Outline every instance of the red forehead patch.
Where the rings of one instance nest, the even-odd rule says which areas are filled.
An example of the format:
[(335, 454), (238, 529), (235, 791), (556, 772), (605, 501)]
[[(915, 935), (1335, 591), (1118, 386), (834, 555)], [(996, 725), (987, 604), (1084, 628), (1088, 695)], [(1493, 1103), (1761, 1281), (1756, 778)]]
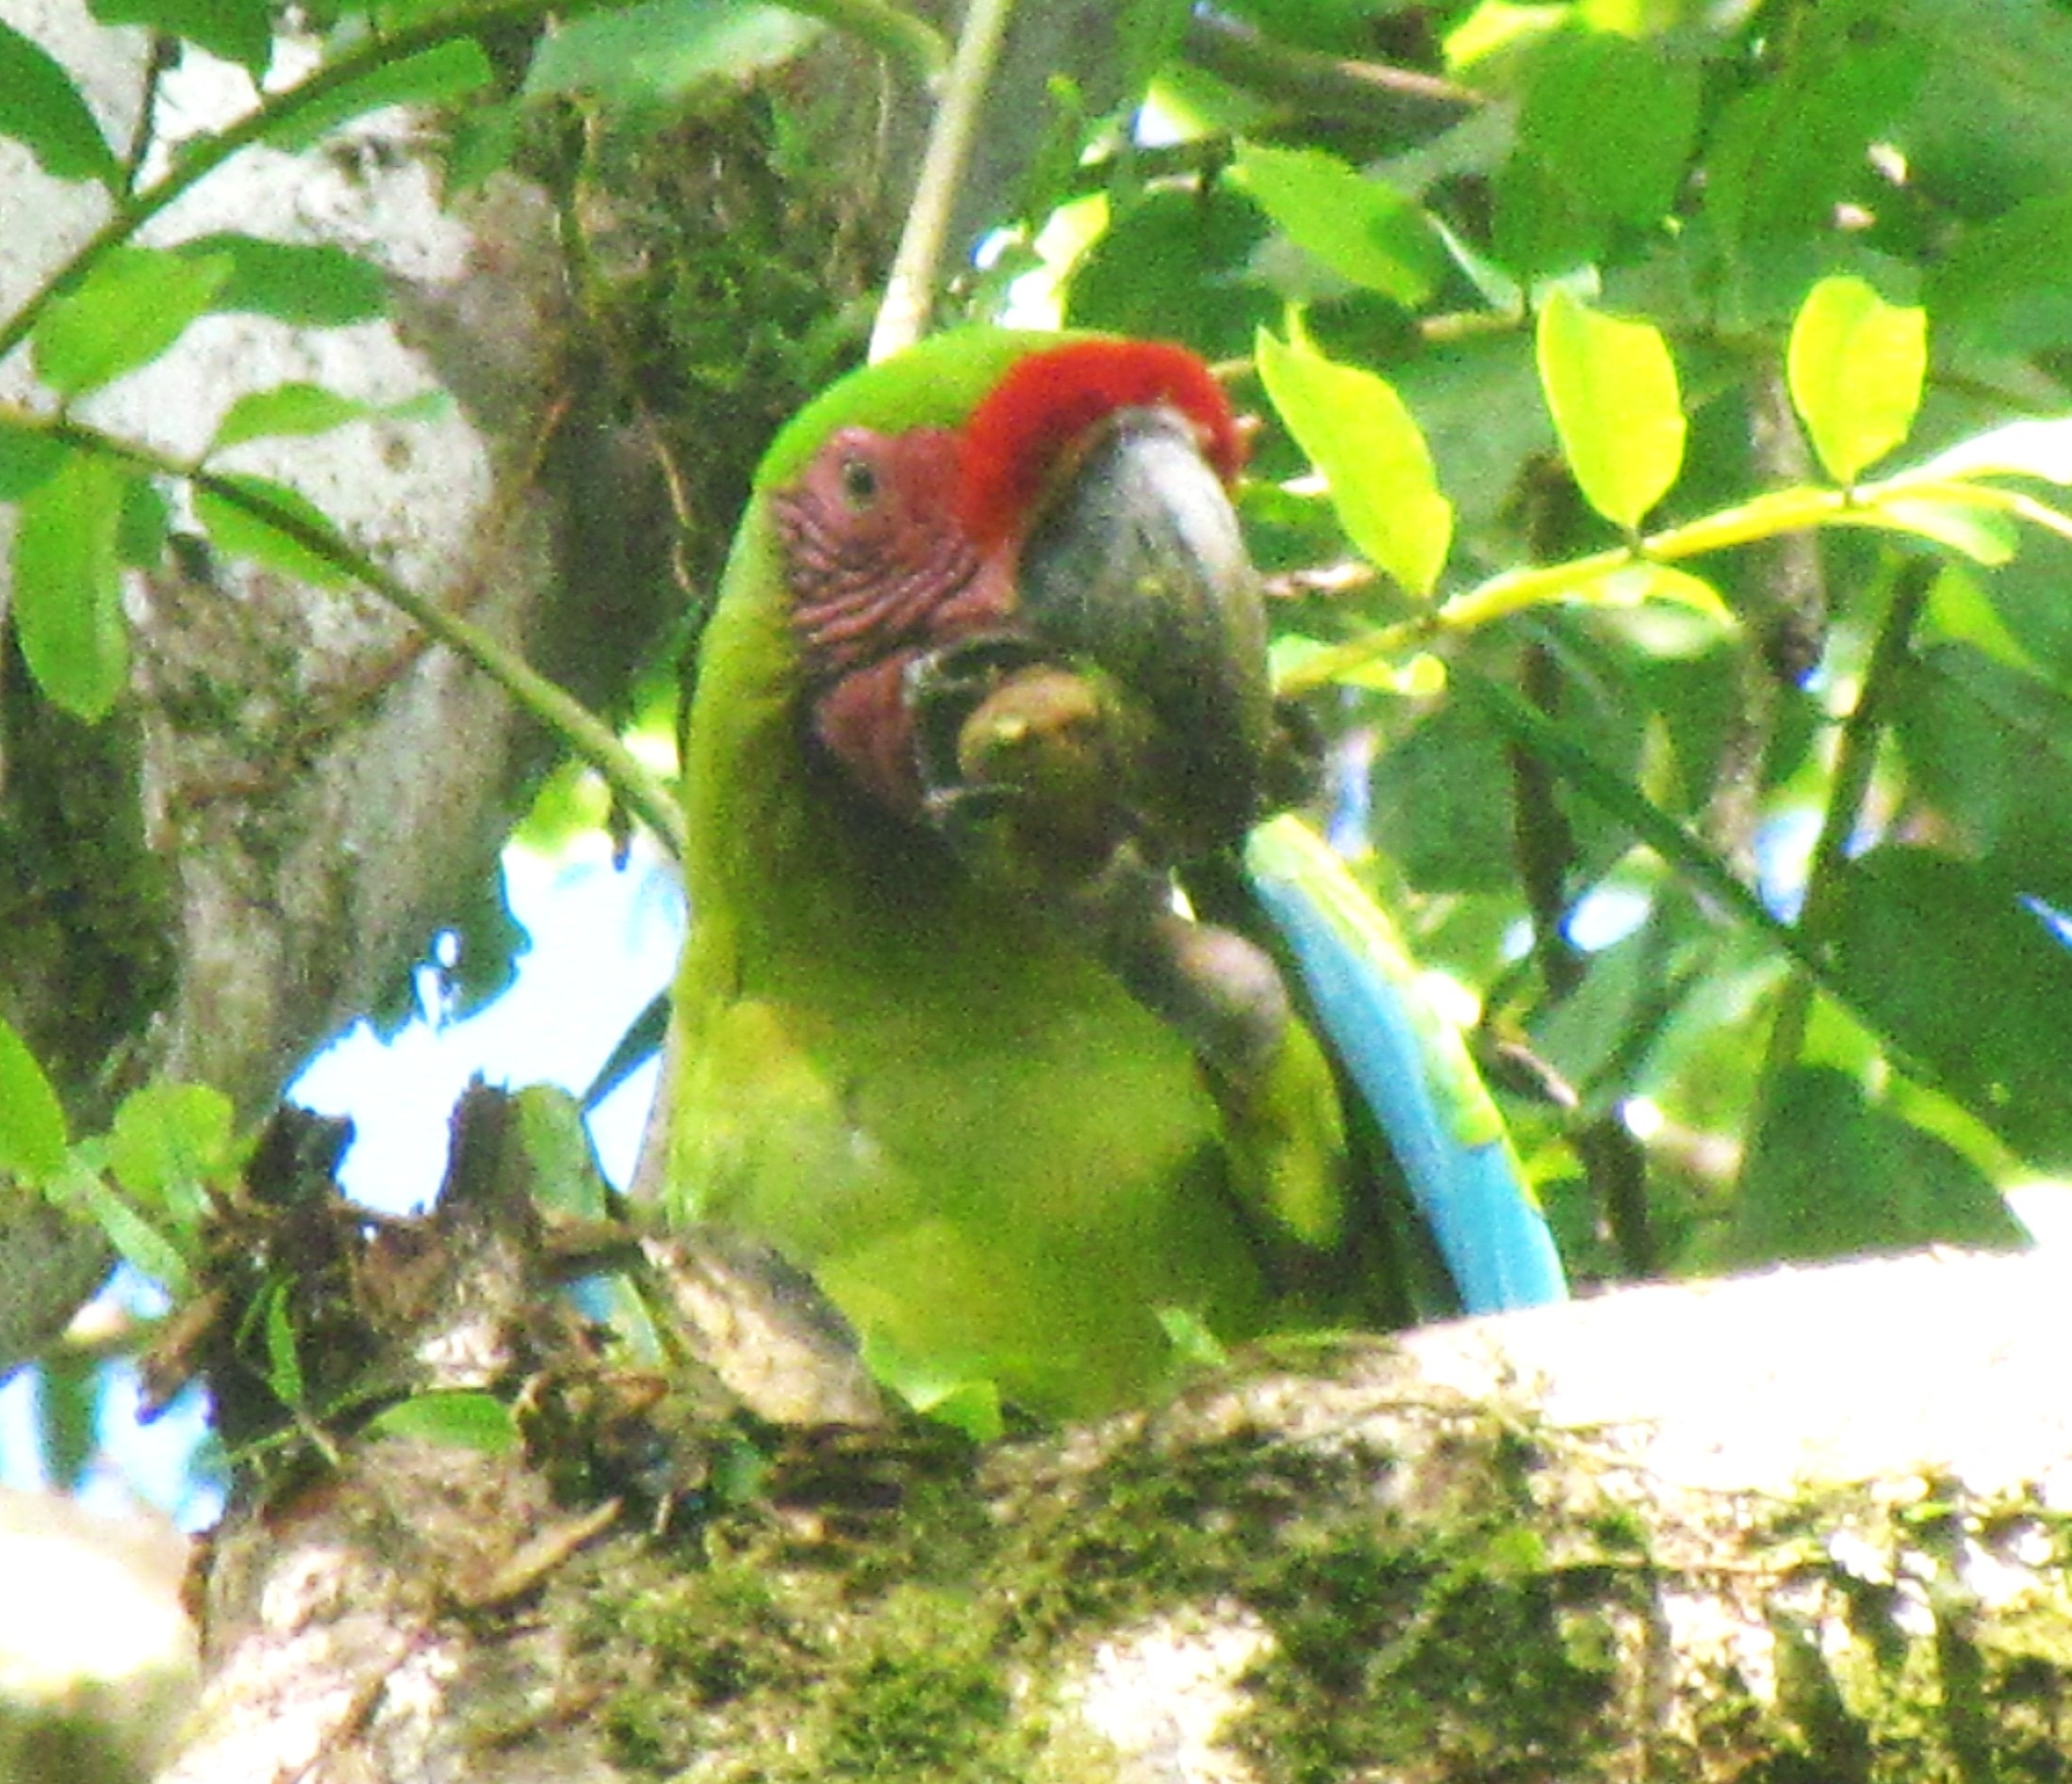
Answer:
[(1188, 349), (1170, 343), (1091, 339), (1038, 352), (1017, 362), (975, 410), (966, 427), (960, 504), (964, 525), (982, 551), (1011, 537), (1039, 498), (1058, 460), (1085, 431), (1116, 409), (1167, 405), (1190, 418), (1198, 432), (1204, 455), (1227, 485), (1242, 466), (1243, 443), (1228, 403), (1205, 363)]

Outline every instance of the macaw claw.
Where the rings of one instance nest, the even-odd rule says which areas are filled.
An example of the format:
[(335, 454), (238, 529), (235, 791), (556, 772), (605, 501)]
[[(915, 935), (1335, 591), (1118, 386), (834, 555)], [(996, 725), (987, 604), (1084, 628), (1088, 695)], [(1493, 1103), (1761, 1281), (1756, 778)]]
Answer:
[(1142, 761), (1143, 725), (1105, 675), (1056, 657), (1013, 634), (961, 640), (915, 659), (906, 679), (925, 816), (971, 872), (1036, 897), (1113, 971), (1137, 1000), (1179, 1031), (1200, 1060), (1226, 1082), (1244, 1086), (1264, 1072), (1291, 1019), (1289, 996), (1271, 957), (1232, 930), (1197, 921), (1180, 908), (1170, 866), (1153, 854), (1148, 832), (1130, 796), (1131, 765)]

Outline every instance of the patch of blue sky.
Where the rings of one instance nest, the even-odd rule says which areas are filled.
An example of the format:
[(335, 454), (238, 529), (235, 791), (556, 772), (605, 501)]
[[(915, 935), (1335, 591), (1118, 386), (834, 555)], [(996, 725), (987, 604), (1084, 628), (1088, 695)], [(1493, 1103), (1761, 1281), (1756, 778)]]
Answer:
[[(289, 1089), (291, 1099), (319, 1112), (351, 1116), (356, 1132), (339, 1173), (348, 1195), (390, 1213), (421, 1209), (434, 1200), (445, 1169), (451, 1109), (472, 1076), (510, 1087), (548, 1082), (581, 1094), (627, 1030), (670, 977), (683, 933), (682, 900), (672, 871), (642, 848), (623, 869), (614, 866), (600, 836), (551, 858), (514, 848), (503, 860), (512, 913), (534, 938), (507, 992), (466, 1020), (441, 1019), (430, 1009), (385, 1043), (359, 1022), (316, 1056)], [(115, 1510), (140, 1500), (169, 1512), (184, 1528), (203, 1528), (221, 1510), (221, 1483), (201, 1457), (207, 1431), (206, 1397), (190, 1390), (150, 1424), (140, 1422), (135, 1371), (116, 1364), (103, 1382), (97, 1412), (99, 1446), (81, 1493), (88, 1501)], [(0, 1483), (31, 1490), (48, 1486), (40, 1448), (39, 1372), (24, 1369), (0, 1389)], [(622, 1186), (630, 1179), (657, 1072), (651, 1063), (616, 1088), (591, 1115), (591, 1132), (606, 1174)], [(152, 1313), (162, 1305), (151, 1285), (122, 1270), (96, 1305), (103, 1313)]]
[[(551, 860), (518, 849), (505, 855), (506, 890), (513, 914), (533, 938), (508, 992), (462, 1021), (419, 1017), (386, 1043), (361, 1021), (317, 1056), (289, 1088), (292, 1099), (319, 1113), (352, 1116), (356, 1133), (339, 1172), (348, 1195), (391, 1213), (423, 1208), (433, 1199), (444, 1171), (451, 1110), (471, 1076), (509, 1087), (548, 1082), (580, 1094), (591, 1082), (619, 1039), (669, 978), (683, 934), (682, 900), (671, 870), (641, 849), (623, 870), (613, 865), (600, 836)], [(630, 1176), (656, 1073), (652, 1063), (617, 1086), (592, 1114), (591, 1132), (608, 1177), (622, 1185)]]

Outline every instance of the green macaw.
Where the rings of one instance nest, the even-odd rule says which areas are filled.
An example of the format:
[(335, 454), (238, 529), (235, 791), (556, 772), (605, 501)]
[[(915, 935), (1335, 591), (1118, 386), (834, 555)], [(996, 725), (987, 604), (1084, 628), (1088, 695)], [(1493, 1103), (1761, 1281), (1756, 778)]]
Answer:
[[(1558, 1296), (1560, 1268), (1459, 1041), (1412, 1017), (1376, 1055), (1371, 1002), (1396, 1003), (1409, 974), (1377, 910), (1298, 819), (1274, 818), (1293, 752), (1270, 697), (1263, 607), (1226, 493), (1242, 459), (1242, 433), (1205, 366), (1172, 345), (966, 328), (851, 374), (798, 415), (765, 457), (702, 648), (684, 766), (691, 932), (676, 985), (667, 1193), (672, 1214), (746, 1231), (808, 1272), (856, 1330), (872, 1369), (913, 1403), (983, 1431), (1003, 1400), (1044, 1417), (1095, 1414), (1143, 1396), (1201, 1342), (1367, 1317), (1373, 1238), (1340, 1085), (1372, 1105), (1368, 1078), (1414, 1106), (1403, 1163), (1472, 1310)], [(1468, 1205), (1497, 1208), (1497, 1235), (1448, 1242), (1452, 1170), (1473, 1158)], [(1292, 1000), (1274, 947), (1318, 989), (1313, 1004), (1345, 1078)], [(1286, 942), (1246, 933), (1245, 900), (1265, 909)], [(1419, 1181), (1418, 1147), (1439, 1159), (1432, 1183)], [(1393, 1139), (1406, 1118), (1381, 1105), (1377, 1122)]]

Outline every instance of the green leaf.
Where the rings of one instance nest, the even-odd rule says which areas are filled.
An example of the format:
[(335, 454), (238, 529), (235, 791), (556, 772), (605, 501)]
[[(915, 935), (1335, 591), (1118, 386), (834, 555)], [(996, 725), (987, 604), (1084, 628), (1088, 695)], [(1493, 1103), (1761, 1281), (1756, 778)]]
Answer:
[(2063, 1016), (2072, 1005), (2072, 951), (2006, 880), (1983, 867), (1923, 848), (1885, 844), (1854, 860), (1840, 882), (1834, 941), (1834, 961), (1860, 1014), (1949, 1094), (2031, 1163), (2055, 1170), (2072, 1164), (2072, 1101), (2064, 1093), (2072, 1077), (2072, 1032)]
[(2061, 815), (2072, 807), (2072, 701), (2047, 681), (1965, 643), (1929, 641), (1923, 645), (1900, 684), (1894, 722), (1910, 773), (1910, 796), (1936, 812), (1939, 832), (1957, 840), (2001, 882), (2037, 895), (2058, 908), (2072, 909), (2072, 834)]
[[(481, 44), (470, 37), (448, 41), (399, 60), (383, 62), (307, 105), (290, 108), (259, 139), (287, 153), (307, 150), (340, 124), (371, 110), (396, 105), (437, 106), (456, 100), (494, 83), (495, 71)], [(292, 91), (273, 101), (277, 107), (292, 97)]]
[(777, 6), (715, 5), (712, 0), (650, 0), (646, 4), (597, 11), (564, 24), (537, 48), (523, 89), (529, 98), (584, 91), (623, 98), (672, 99), (700, 83), (715, 80), (741, 81), (792, 60), (819, 35), (819, 23)]
[(909, 1355), (880, 1331), (866, 1336), (862, 1348), (863, 1360), (874, 1379), (892, 1389), (919, 1412), (960, 1430), (976, 1443), (989, 1443), (1000, 1437), (1006, 1426), (996, 1384), (991, 1379), (962, 1374), (955, 1363)]
[(1429, 453), (1414, 420), (1390, 385), (1373, 373), (1330, 361), (1300, 339), (1286, 345), (1262, 328), (1255, 343), (1260, 378), (1286, 425), (1326, 480), (1339, 517), (1355, 547), (1416, 596), (1431, 594), (1451, 542), (1452, 506), (1438, 487)]
[(107, 1162), (118, 1182), (148, 1213), (161, 1212), (184, 1236), (193, 1234), (209, 1207), (208, 1185), (232, 1177), (241, 1161), (232, 1105), (221, 1092), (201, 1083), (155, 1082), (133, 1092), (118, 1106), (107, 1140)]
[(1673, 362), (1660, 332), (1648, 323), (1621, 321), (1588, 308), (1563, 289), (1549, 294), (1539, 314), (1536, 344), (1540, 381), (1567, 461), (1585, 497), (1599, 513), (1628, 531), (1636, 531), (1642, 519), (1673, 485), (1681, 469), (1686, 431)]
[(321, 385), (296, 380), (238, 396), (220, 422), (207, 451), (212, 454), (252, 438), (280, 436), (311, 436), (378, 415), (378, 410)]
[(1202, 192), (1160, 187), (1125, 206), (1071, 271), (1064, 319), (1070, 326), (1182, 339), (1210, 359), (1237, 357), (1250, 351), (1257, 330), (1281, 312), (1274, 293), (1245, 276), (1246, 266), (1269, 230), (1258, 206), (1222, 182)]
[(0, 503), (19, 502), (58, 468), (71, 450), (46, 430), (0, 420)]
[(1870, 175), (1866, 150), (1896, 124), (1918, 83), (1927, 58), (1916, 36), (1892, 28), (1890, 0), (1828, 0), (1808, 13), (1780, 78), (1754, 85), (1731, 105), (1715, 129), (1707, 165), (1705, 206), (1731, 256), (1746, 264), (1775, 256), (1785, 240), (1829, 231), (1834, 204)]
[(1199, 1316), (1190, 1310), (1176, 1306), (1164, 1306), (1152, 1310), (1173, 1347), (1176, 1360), (1192, 1369), (1228, 1367), (1230, 1353)]
[(124, 245), (108, 250), (77, 286), (52, 301), (31, 337), (34, 370), (45, 385), (64, 397), (75, 397), (155, 360), (206, 309), (232, 272), (231, 262), (222, 256), (191, 257), (165, 251)]
[(386, 1409), (368, 1422), (368, 1431), (381, 1436), (414, 1439), (490, 1455), (509, 1454), (521, 1440), (511, 1408), (495, 1395), (473, 1390), (440, 1390), (417, 1394)]
[[(1340, 685), (1364, 687), (1409, 698), (1432, 698), (1444, 690), (1446, 675), (1443, 660), (1427, 652), (1418, 652), (1404, 659), (1375, 658), (1331, 677)], [(1306, 664), (1336, 648), (1319, 639), (1289, 633), (1274, 639), (1270, 648), (1270, 667), (1275, 682), (1302, 669)]]
[(172, 520), (170, 505), (156, 484), (147, 477), (134, 476), (127, 480), (117, 542), (118, 560), (123, 568), (144, 570), (154, 570), (163, 561)]
[(1794, 321), (1787, 355), (1787, 374), (1792, 399), (1831, 477), (1842, 485), (1853, 484), (1863, 470), (1904, 441), (1918, 407), (1927, 367), (1925, 310), (1887, 305), (1866, 282), (1853, 276), (1831, 276), (1815, 285)]
[(1942, 341), (1956, 340), (1992, 352), (2025, 353), (2072, 340), (2072, 192), (2057, 191), (2030, 200), (1986, 225), (1962, 234), (1949, 255), (1927, 268), (1924, 297)]
[[(321, 587), (340, 587), (354, 580), (350, 571), (256, 512), (214, 488), (196, 487), (193, 497), (196, 516), (218, 549), (229, 555), (247, 558), (281, 574)], [(273, 479), (243, 473), (218, 474), (218, 482), (336, 538), (337, 530), (323, 513), (301, 492)]]
[(40, 1184), (56, 1178), (65, 1165), (69, 1140), (63, 1109), (39, 1062), (15, 1029), (0, 1017), (0, 1171)]
[(179, 1247), (93, 1172), (75, 1170), (69, 1174), (66, 1188), (86, 1209), (117, 1252), (133, 1267), (176, 1295), (188, 1291), (192, 1274)]
[(560, 1214), (599, 1220), (609, 1214), (610, 1195), (591, 1144), (581, 1103), (569, 1093), (552, 1084), (532, 1084), (518, 1091), (515, 1099), (524, 1154), (531, 1170), (534, 1198), (543, 1207)]
[(244, 67), (255, 79), (264, 74), (271, 55), (272, 0), (90, 0), (89, 10), (99, 23), (108, 25), (140, 25), (158, 34), (188, 40), (220, 58)]
[(1549, 40), (1532, 58), (1518, 130), (1521, 152), (1537, 157), (1551, 178), (1580, 209), (1630, 226), (1644, 227), (1658, 223), (1671, 207), (1681, 185), (1699, 121), (1700, 70), (1696, 60), (1671, 53), (1660, 39), (1644, 40), (1605, 32), (1575, 31)]
[(20, 141), (47, 174), (62, 180), (92, 179), (112, 188), (121, 181), (121, 165), (79, 91), (62, 66), (41, 46), (5, 23), (0, 23), (0, 134)]
[(1627, 609), (1650, 601), (1686, 607), (1717, 622), (1720, 627), (1731, 627), (1736, 622), (1731, 609), (1711, 584), (1695, 575), (1669, 565), (1638, 560), (1614, 567), (1574, 585), (1563, 597), (1585, 605)]
[(1730, 1254), (1739, 1263), (1823, 1258), (1934, 1244), (2015, 1246), (2027, 1236), (1992, 1182), (1978, 1166), (1946, 1141), (1867, 1101), (1857, 1080), (1831, 1067), (1800, 1068), (1782, 1075), (1751, 1148)]
[(233, 232), (191, 238), (173, 251), (189, 259), (227, 259), (230, 270), (210, 305), (215, 310), (261, 314), (298, 327), (342, 327), (385, 315), (388, 287), (380, 268), (335, 244), (282, 242)]
[(1241, 153), (1236, 167), (1241, 184), (1295, 244), (1350, 283), (1380, 291), (1408, 307), (1427, 300), (1446, 269), (1446, 246), (1421, 207), (1381, 181), (1361, 174), (1338, 158), (1319, 151), (1246, 144)]
[(269, 1288), (263, 1300), (263, 1333), (268, 1360), (267, 1384), (283, 1405), (296, 1410), (304, 1407), (306, 1400), (306, 1379), (299, 1353), (299, 1339), (294, 1330), (288, 1283), (276, 1280)]
[(127, 680), (128, 639), (123, 612), (119, 540), (130, 476), (108, 458), (74, 452), (19, 504), (13, 549), (14, 616), (23, 654), (39, 687), (59, 708), (91, 723), (107, 714)]

